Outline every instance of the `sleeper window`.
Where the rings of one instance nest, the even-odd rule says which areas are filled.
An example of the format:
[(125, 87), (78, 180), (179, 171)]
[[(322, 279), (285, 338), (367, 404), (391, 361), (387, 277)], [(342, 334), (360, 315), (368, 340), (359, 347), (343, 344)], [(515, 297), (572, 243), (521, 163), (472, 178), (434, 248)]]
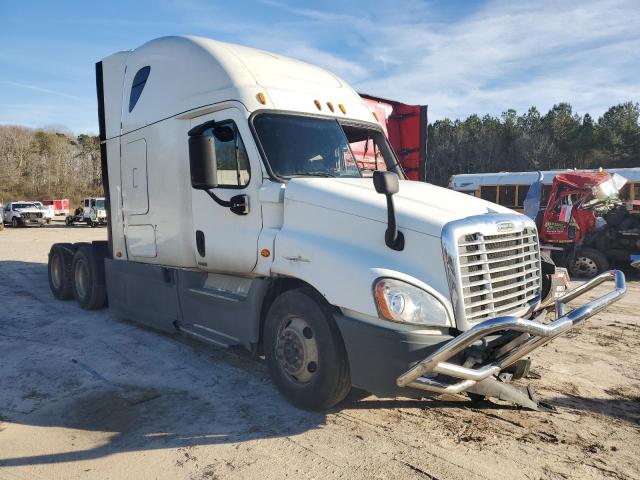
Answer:
[(134, 77), (132, 84), (130, 96), (129, 107), (129, 112), (132, 112), (145, 86), (148, 77), (150, 72), (150, 66), (145, 66), (138, 71)]

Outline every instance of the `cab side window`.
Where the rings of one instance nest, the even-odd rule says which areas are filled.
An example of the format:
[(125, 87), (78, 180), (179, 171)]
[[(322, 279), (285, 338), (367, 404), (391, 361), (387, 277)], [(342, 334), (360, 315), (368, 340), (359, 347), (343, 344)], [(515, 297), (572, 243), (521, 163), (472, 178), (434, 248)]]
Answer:
[(242, 188), (249, 184), (250, 176), (250, 166), (247, 152), (237, 127), (233, 121), (228, 121), (217, 124), (213, 129), (214, 146), (216, 155), (218, 187), (225, 188)]
[(89, 200), (87, 199), (85, 199), (84, 204), (85, 207), (89, 207)]

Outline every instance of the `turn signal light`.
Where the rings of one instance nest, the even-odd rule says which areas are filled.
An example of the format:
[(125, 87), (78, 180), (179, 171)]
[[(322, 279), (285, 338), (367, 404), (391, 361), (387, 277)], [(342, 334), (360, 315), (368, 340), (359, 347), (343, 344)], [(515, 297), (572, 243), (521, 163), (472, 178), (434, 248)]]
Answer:
[(258, 101), (262, 104), (266, 104), (266, 99), (264, 93), (261, 92), (257, 94)]
[(270, 250), (266, 248), (265, 248), (261, 250), (261, 256), (265, 258), (269, 257), (270, 255)]
[(343, 104), (339, 104), (338, 106), (342, 113), (345, 114), (346, 114), (346, 110)]

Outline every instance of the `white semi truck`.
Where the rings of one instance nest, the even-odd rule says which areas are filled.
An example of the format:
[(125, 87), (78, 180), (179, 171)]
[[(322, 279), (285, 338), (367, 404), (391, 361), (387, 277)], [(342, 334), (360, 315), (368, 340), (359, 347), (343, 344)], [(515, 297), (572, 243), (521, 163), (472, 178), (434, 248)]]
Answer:
[[(196, 37), (165, 37), (105, 58), (96, 65), (103, 176), (108, 218), (108, 241), (89, 244), (54, 244), (49, 255), (49, 281), (53, 294), (59, 299), (75, 298), (85, 310), (108, 306), (114, 314), (163, 331), (185, 334), (218, 346), (241, 345), (265, 359), (272, 378), (285, 397), (302, 408), (325, 409), (341, 401), (353, 386), (381, 396), (421, 397), (432, 394), (467, 392), (471, 395), (500, 397), (536, 409), (538, 404), (507, 380), (525, 375), (530, 352), (616, 301), (625, 291), (624, 275), (610, 270), (557, 300), (557, 320), (546, 321), (542, 289), (549, 272), (542, 266), (535, 224), (526, 217), (483, 200), (406, 178), (381, 129), (359, 95), (343, 80), (321, 68), (271, 53)], [(615, 283), (604, 296), (565, 313), (565, 303), (608, 279)], [(376, 156), (377, 169), (372, 178), (360, 172), (351, 145), (364, 143)]]

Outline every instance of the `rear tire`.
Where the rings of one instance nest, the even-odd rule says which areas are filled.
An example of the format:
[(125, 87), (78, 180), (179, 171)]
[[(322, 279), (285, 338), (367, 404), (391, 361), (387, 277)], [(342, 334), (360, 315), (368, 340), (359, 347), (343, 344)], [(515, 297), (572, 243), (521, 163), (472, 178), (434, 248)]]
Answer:
[(53, 244), (49, 253), (48, 266), (48, 278), (51, 291), (55, 298), (62, 300), (68, 300), (73, 298), (73, 279), (72, 266), (75, 247), (71, 243)]
[(282, 394), (294, 405), (307, 410), (323, 410), (331, 407), (343, 400), (350, 391), (351, 384), (348, 360), (343, 342), (329, 306), (322, 298), (310, 289), (296, 289), (283, 292), (272, 304), (266, 317), (264, 336), (264, 346), (269, 372), (274, 382)]
[(572, 275), (579, 278), (592, 278), (609, 269), (609, 262), (605, 255), (599, 251), (591, 248), (585, 248), (578, 251), (572, 259), (569, 268)]
[(90, 245), (82, 245), (77, 250), (74, 256), (72, 269), (73, 273), (73, 290), (74, 296), (82, 308), (86, 310), (93, 310), (103, 308), (106, 303), (106, 284), (104, 266), (104, 253)]

